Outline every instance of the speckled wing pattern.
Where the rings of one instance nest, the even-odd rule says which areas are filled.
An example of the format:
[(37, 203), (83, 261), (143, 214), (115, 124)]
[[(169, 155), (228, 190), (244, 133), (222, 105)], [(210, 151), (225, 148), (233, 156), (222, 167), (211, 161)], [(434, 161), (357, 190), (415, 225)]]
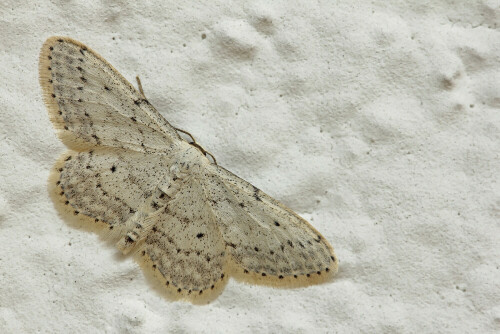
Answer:
[(51, 37), (42, 46), (39, 65), (40, 81), (50, 117), (61, 139), (70, 149), (58, 159), (49, 179), (50, 194), (65, 217), (96, 230), (105, 229), (104, 236), (115, 243), (124, 254), (133, 253), (146, 273), (170, 297), (198, 303), (211, 301), (219, 295), (230, 276), (243, 281), (281, 287), (298, 287), (327, 281), (337, 272), (338, 261), (331, 246), (312, 226), (288, 208), (245, 181), (207, 159), (200, 150), (180, 137), (175, 130), (138, 91), (98, 54), (81, 43), (66, 37)]

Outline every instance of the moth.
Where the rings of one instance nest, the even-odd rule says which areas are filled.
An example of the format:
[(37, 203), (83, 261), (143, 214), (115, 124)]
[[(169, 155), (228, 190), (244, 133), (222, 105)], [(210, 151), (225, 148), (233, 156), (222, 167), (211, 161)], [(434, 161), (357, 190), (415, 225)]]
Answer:
[(145, 97), (141, 87), (138, 91), (104, 59), (82, 43), (66, 37), (51, 37), (43, 44), (39, 61), (39, 75), (44, 101), (48, 109), (50, 118), (61, 140), (70, 149), (56, 162), (49, 179), (49, 191), (64, 217), (78, 220), (100, 231), (124, 254), (133, 254), (147, 275), (172, 299), (184, 299), (195, 303), (208, 302), (219, 296), (230, 276), (245, 282), (281, 287), (297, 287), (326, 282), (337, 272), (338, 261), (330, 244), (316, 229), (286, 206), (217, 164), (200, 145), (179, 135), (179, 130), (170, 125)]

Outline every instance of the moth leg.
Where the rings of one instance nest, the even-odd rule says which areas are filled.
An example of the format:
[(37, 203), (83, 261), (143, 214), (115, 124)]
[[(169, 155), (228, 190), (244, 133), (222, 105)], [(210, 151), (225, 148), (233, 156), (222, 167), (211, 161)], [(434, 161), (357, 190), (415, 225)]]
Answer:
[(184, 130), (178, 128), (174, 128), (175, 130), (183, 133), (187, 135), (191, 138), (192, 142), (190, 142), (190, 144), (197, 148), (206, 156), (208, 155), (213, 159), (214, 163), (215, 164), (217, 165), (216, 159), (215, 159), (214, 155), (210, 153), (211, 152), (205, 150), (202, 146), (198, 144), (192, 135), (188, 132)]
[(192, 143), (196, 143), (196, 141), (192, 135), (188, 132), (184, 130), (178, 128), (174, 128), (175, 130), (183, 133), (187, 135), (191, 138), (192, 142)]
[[(217, 166), (217, 164), (216, 159), (213, 154), (205, 150), (202, 146), (198, 144), (192, 135), (188, 132), (184, 130), (178, 128), (174, 128), (175, 130), (183, 133), (187, 135), (191, 138), (192, 142), (190, 144), (198, 148), (205, 156), (209, 155), (212, 159)], [(147, 99), (143, 90), (143, 89), (139, 76), (136, 76), (136, 79), (139, 91), (144, 99), (147, 100)]]

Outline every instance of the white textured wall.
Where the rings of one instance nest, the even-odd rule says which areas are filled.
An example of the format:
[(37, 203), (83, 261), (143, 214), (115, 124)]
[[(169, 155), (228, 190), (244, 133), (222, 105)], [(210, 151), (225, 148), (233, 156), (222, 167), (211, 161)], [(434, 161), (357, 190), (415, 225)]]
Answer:
[[(175, 1), (50, 1), (24, 2), (6, 0), (0, 6), (0, 333), (115, 332), (146, 333), (156, 330), (178, 332), (202, 330), (210, 332), (341, 332), (398, 333), (403, 332), (492, 333), (500, 329), (500, 2), (496, 1), (253, 1), (190, 3)], [(52, 164), (65, 149), (54, 133), (41, 97), (37, 71), (39, 49), (47, 36), (67, 35), (89, 45), (107, 59), (129, 80), (140, 74), (148, 98), (171, 123), (194, 134), (200, 143), (217, 157), (219, 163), (280, 200), (306, 218), (332, 243), (341, 262), (338, 277), (329, 284), (294, 290), (279, 290), (231, 281), (218, 299), (206, 307), (167, 301), (150, 288), (137, 264), (100, 240), (98, 236), (69, 226), (58, 216), (46, 191), (46, 181)]]

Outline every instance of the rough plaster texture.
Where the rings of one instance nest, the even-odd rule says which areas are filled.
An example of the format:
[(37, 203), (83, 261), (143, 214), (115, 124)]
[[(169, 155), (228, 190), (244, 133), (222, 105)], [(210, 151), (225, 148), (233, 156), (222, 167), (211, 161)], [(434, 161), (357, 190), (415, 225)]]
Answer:
[[(498, 182), (500, 159), (500, 6), (499, 1), (237, 1), (178, 2), (174, 1), (54, 1), (21, 2), (9, 0), (0, 5), (0, 333), (29, 332), (181, 332), (342, 332), (395, 333), (492, 333), (500, 330), (500, 189)], [(102, 55), (129, 80), (140, 74), (148, 98), (171, 123), (194, 134), (204, 147), (215, 154), (219, 163), (290, 206), (310, 222), (332, 243), (341, 262), (338, 276), (329, 284), (294, 290), (280, 290), (231, 281), (218, 299), (205, 307), (165, 300), (149, 286), (137, 264), (100, 240), (98, 236), (67, 225), (56, 212), (47, 193), (47, 174), (57, 158), (65, 149), (53, 130), (41, 98), (37, 69), (39, 49), (47, 37), (62, 34), (84, 42)]]

